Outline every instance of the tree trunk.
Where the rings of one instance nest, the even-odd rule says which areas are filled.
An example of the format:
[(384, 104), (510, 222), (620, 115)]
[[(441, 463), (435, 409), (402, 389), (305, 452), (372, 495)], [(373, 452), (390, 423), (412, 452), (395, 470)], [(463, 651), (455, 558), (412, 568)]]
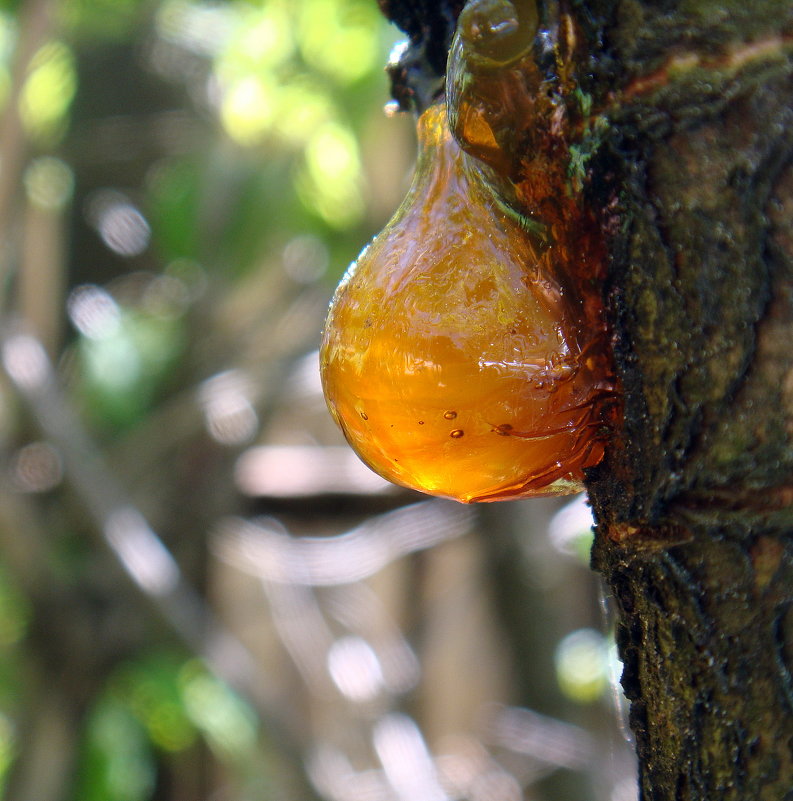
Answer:
[(708, 11), (702, 1), (687, 10), (623, 3), (610, 37), (625, 96), (610, 117), (617, 137), (609, 149), (619, 195), (620, 232), (612, 238), (609, 303), (618, 369), (624, 387), (625, 423), (588, 487), (598, 523), (593, 563), (607, 579), (619, 611), (618, 638), (640, 762), (640, 782), (645, 800), (793, 799), (793, 438), (793, 62), (790, 49), (791, 7), (772, 2)]
[[(793, 799), (793, 319), (793, 7), (788, 0), (747, 4), (724, 0), (595, 0), (563, 6), (551, 0), (544, 4), (576, 20), (582, 47), (578, 81), (592, 99), (599, 139), (582, 142), (577, 152), (588, 152), (588, 196), (601, 213), (609, 244), (609, 272), (604, 292), (625, 416), (610, 442), (604, 461), (590, 472), (587, 483), (598, 526), (592, 562), (611, 588), (618, 611), (618, 639), (640, 763), (640, 784), (644, 801), (713, 801), (717, 799)], [(411, 35), (411, 54), (390, 70), (397, 100), (422, 107), (437, 90), (438, 49), (446, 49), (459, 3), (382, 0), (383, 10)]]

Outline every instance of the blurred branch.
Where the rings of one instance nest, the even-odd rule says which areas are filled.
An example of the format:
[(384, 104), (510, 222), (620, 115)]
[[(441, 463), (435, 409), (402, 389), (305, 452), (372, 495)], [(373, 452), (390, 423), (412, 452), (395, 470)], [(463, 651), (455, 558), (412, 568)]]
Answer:
[(18, 311), (27, 319), (49, 354), (54, 357), (59, 351), (63, 319), (63, 296), (67, 273), (65, 235), (65, 208), (63, 202), (52, 208), (38, 202), (29, 196), (24, 207), (24, 222), (18, 286)]
[(48, 685), (42, 680), (37, 687), (37, 701), (24, 730), (25, 744), (19, 761), (11, 775), (6, 797), (19, 801), (65, 801), (69, 796), (69, 783), (73, 772), (77, 741), (74, 735), (77, 723), (74, 707), (58, 688)]
[(374, 574), (393, 561), (414, 552), (427, 549), (449, 539), (464, 535), (471, 530), (474, 514), (470, 509), (453, 502), (433, 500), (408, 506), (368, 520), (348, 533), (334, 537), (312, 538), (292, 538), (280, 528), (239, 520), (228, 521), (222, 526), (216, 549), (221, 557), (240, 568), (268, 581), (313, 586), (337, 585), (359, 581)]
[[(49, 37), (53, 29), (55, 3), (51, 0), (28, 0), (23, 3), (20, 18), (19, 34), (11, 72), (11, 80), (4, 113), (0, 119), (0, 241), (7, 250), (14, 212), (13, 205), (18, 191), (28, 146), (20, 115), (19, 100), (28, 72), (31, 59)], [(0, 253), (0, 267), (4, 260), (8, 266), (10, 253)]]

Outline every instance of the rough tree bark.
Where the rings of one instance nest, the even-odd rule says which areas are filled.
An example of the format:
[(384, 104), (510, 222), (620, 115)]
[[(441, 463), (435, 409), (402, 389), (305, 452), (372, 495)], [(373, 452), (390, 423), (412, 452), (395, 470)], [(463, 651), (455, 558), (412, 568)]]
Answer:
[[(589, 473), (588, 488), (598, 525), (592, 563), (608, 583), (618, 608), (618, 639), (640, 763), (640, 784), (644, 801), (793, 800), (793, 5), (787, 0), (759, 0), (751, 5), (731, 0), (571, 0), (565, 9), (577, 20), (586, 53), (578, 78), (608, 123), (588, 163), (591, 201), (601, 207), (609, 238), (610, 266), (605, 296), (613, 337), (616, 367), (624, 395), (624, 422), (611, 441), (604, 462)], [(411, 36), (411, 53), (390, 70), (397, 100), (420, 107), (442, 88), (443, 58), (460, 3), (449, 0), (381, 0), (382, 10)]]
[(621, 3), (608, 36), (627, 96), (611, 116), (616, 137), (610, 147), (619, 193), (621, 229), (613, 238), (609, 298), (619, 370), (625, 392), (625, 422), (604, 463), (591, 478), (590, 493), (599, 526), (593, 561), (611, 586), (620, 614), (618, 635), (645, 799), (793, 799), (793, 406), (793, 57), (791, 49), (793, 10), (789, 3), (657, 4)]

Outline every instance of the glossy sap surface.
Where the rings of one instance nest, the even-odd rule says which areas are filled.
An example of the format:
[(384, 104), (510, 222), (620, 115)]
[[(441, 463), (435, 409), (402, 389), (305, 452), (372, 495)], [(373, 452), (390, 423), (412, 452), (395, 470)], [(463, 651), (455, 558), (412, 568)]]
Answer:
[(595, 409), (608, 387), (602, 379), (601, 330), (591, 337), (578, 320), (585, 313), (575, 291), (547, 268), (551, 255), (538, 238), (527, 233), (514, 216), (506, 213), (481, 176), (479, 161), (463, 151), (448, 131), (444, 106), (430, 107), (419, 120), (420, 153), (413, 185), (398, 213), (353, 264), (339, 286), (331, 306), (321, 349), (321, 371), (328, 406), (354, 449), (373, 469), (391, 481), (429, 493), (471, 502), (578, 490), (584, 467), (597, 463), (603, 452)]

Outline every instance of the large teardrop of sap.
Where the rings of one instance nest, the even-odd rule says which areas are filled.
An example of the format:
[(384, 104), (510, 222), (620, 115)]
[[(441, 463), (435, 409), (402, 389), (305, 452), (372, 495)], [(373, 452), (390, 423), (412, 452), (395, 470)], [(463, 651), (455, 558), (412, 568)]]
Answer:
[(332, 301), (321, 348), (321, 373), (328, 406), (353, 448), (370, 467), (391, 481), (431, 494), (472, 502), (579, 490), (583, 468), (597, 462), (603, 453), (592, 411), (602, 393), (598, 378), (599, 364), (584, 341), (562, 286), (539, 268), (543, 259), (535, 243), (478, 180), (474, 160), (461, 150), (448, 131), (443, 105), (430, 107), (419, 120), (420, 153), (413, 185), (396, 215), (353, 264), (341, 282)]

